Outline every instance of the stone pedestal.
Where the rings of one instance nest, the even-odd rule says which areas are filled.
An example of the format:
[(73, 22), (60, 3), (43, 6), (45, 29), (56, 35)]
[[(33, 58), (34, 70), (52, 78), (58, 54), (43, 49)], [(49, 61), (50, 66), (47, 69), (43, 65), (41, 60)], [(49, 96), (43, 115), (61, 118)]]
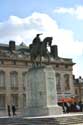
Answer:
[(62, 108), (57, 105), (57, 98), (56, 85), (56, 81), (55, 72), (52, 68), (51, 66), (48, 66), (44, 67), (40, 67), (34, 68), (30, 68), (27, 75), (28, 79), (26, 89), (27, 87), (27, 94), (26, 92), (27, 98), (25, 115), (28, 116), (44, 116), (51, 115), (62, 114)]

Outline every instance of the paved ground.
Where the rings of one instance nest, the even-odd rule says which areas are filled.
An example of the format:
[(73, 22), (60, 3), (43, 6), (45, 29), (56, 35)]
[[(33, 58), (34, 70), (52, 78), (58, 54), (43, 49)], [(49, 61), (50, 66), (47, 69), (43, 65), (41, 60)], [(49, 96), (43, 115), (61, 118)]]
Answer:
[(73, 125), (83, 125), (83, 123), (78, 123), (80, 124), (70, 124)]
[[(64, 114), (60, 115), (50, 116), (49, 117), (54, 117), (67, 116), (65, 117), (76, 115), (83, 115), (83, 111), (82, 113), (72, 113)], [(9, 118), (8, 113), (7, 115), (7, 111), (2, 111), (4, 112), (0, 111), (0, 118)], [(17, 114), (14, 118), (20, 118), (21, 115), (22, 117), (21, 112), (16, 112), (16, 114)], [(13, 123), (11, 124), (5, 124), (8, 125), (21, 125), (17, 123), (18, 124), (14, 123), (16, 124)], [(70, 124), (73, 125), (83, 125), (83, 123), (79, 123), (81, 124)], [(13, 118), (13, 117), (12, 114), (10, 118)], [(37, 117), (35, 118), (39, 118), (41, 117)], [(45, 117), (46, 117), (48, 116), (44, 116)], [(25, 124), (20, 124), (23, 125)], [(2, 125), (1, 123), (0, 125)], [(29, 118), (30, 120), (30, 117)], [(32, 117), (31, 116), (31, 118), (32, 118)], [(43, 116), (42, 116), (42, 117), (43, 117)]]
[(69, 117), (67, 116), (71, 116), (75, 115), (73, 116), (83, 115), (83, 112), (78, 112), (80, 113), (69, 113), (57, 115), (55, 115), (43, 116), (33, 117), (29, 117), (29, 119), (32, 118), (43, 118), (44, 117), (45, 118), (50, 117), (48, 118), (55, 117), (59, 117), (64, 116)]
[[(68, 115), (72, 116), (74, 114), (75, 115), (79, 115), (79, 114), (83, 115), (83, 112), (79, 112), (77, 113), (69, 113), (58, 115), (54, 115), (54, 117), (57, 116), (55, 117), (60, 117), (61, 115), (64, 116), (62, 115), (66, 116), (70, 116)], [(0, 117), (7, 117), (8, 115), (7, 111), (0, 111)], [(16, 111), (17, 116), (22, 116), (22, 113), (20, 111)], [(12, 113), (11, 111), (11, 115), (12, 117)], [(49, 117), (51, 117), (50, 115)], [(53, 117), (53, 116), (52, 115), (52, 117)]]
[[(7, 111), (0, 111), (0, 117), (8, 117), (8, 115)], [(17, 110), (16, 114), (17, 116), (21, 116), (21, 112), (18, 112)], [(12, 118), (12, 114), (11, 112), (11, 116)]]

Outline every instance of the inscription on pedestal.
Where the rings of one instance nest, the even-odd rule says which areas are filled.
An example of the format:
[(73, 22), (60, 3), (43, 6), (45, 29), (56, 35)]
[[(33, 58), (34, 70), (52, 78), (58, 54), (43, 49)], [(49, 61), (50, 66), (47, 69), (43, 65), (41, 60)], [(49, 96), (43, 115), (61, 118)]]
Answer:
[(57, 97), (56, 92), (56, 86), (55, 73), (53, 70), (51, 71), (48, 70), (47, 75), (47, 88), (48, 100), (48, 104), (51, 105), (56, 105), (56, 101)]

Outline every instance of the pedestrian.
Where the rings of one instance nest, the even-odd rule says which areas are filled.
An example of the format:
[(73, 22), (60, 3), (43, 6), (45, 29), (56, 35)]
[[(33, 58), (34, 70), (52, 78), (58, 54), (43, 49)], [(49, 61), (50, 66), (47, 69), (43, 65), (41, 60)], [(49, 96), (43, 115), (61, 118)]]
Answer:
[(10, 105), (7, 105), (8, 115), (9, 116), (11, 116), (10, 109)]
[(78, 112), (80, 112), (80, 108), (81, 109), (79, 105), (80, 104), (76, 104), (77, 113)]
[(16, 109), (15, 105), (12, 105), (12, 111), (14, 117), (16, 114)]
[(78, 103), (80, 107), (80, 108), (81, 113), (83, 109), (83, 105), (81, 101)]

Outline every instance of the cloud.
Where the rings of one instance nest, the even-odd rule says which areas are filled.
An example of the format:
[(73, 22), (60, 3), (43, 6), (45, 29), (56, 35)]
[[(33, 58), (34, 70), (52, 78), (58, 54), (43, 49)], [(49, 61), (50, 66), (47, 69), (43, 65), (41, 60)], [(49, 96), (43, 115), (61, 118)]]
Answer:
[(83, 6), (77, 6), (73, 8), (65, 8), (63, 7), (57, 8), (53, 11), (56, 13), (65, 14), (69, 14), (75, 17), (80, 20), (83, 20)]
[(75, 9), (73, 8), (68, 8), (60, 7), (62, 8), (57, 8), (53, 11), (56, 13), (60, 13), (65, 14), (65, 13), (73, 15), (74, 13), (75, 15)]
[(25, 41), (34, 37), (36, 33), (49, 31), (51, 29), (50, 26), (52, 27), (54, 26), (56, 30), (57, 25), (55, 21), (51, 19), (48, 15), (40, 13), (34, 13), (30, 16), (25, 18), (21, 18), (14, 16), (10, 16), (8, 20), (5, 21), (0, 23), (0, 40), (1, 38), (2, 42), (6, 42), (4, 41), (5, 39), (7, 40), (9, 39), (7, 38), (12, 39), (20, 38), (21, 41), (21, 38)]
[(41, 35), (41, 40), (42, 40), (47, 36), (52, 36), (53, 38), (53, 44), (54, 44), (58, 45), (59, 55), (59, 56), (63, 57), (70, 58), (74, 59), (76, 62), (76, 58), (81, 55), (83, 54), (82, 49), (83, 51), (83, 41), (75, 40), (75, 36), (73, 32), (70, 30), (65, 29), (61, 29), (55, 20), (53, 19), (48, 15), (47, 14), (34, 12), (31, 16), (25, 18), (21, 18), (14, 16), (10, 16), (8, 20), (5, 21), (0, 23), (0, 42), (8, 43), (9, 40), (15, 40), (17, 44), (21, 43), (22, 41), (26, 43), (27, 45), (30, 44), (37, 33), (43, 33), (43, 35)]

